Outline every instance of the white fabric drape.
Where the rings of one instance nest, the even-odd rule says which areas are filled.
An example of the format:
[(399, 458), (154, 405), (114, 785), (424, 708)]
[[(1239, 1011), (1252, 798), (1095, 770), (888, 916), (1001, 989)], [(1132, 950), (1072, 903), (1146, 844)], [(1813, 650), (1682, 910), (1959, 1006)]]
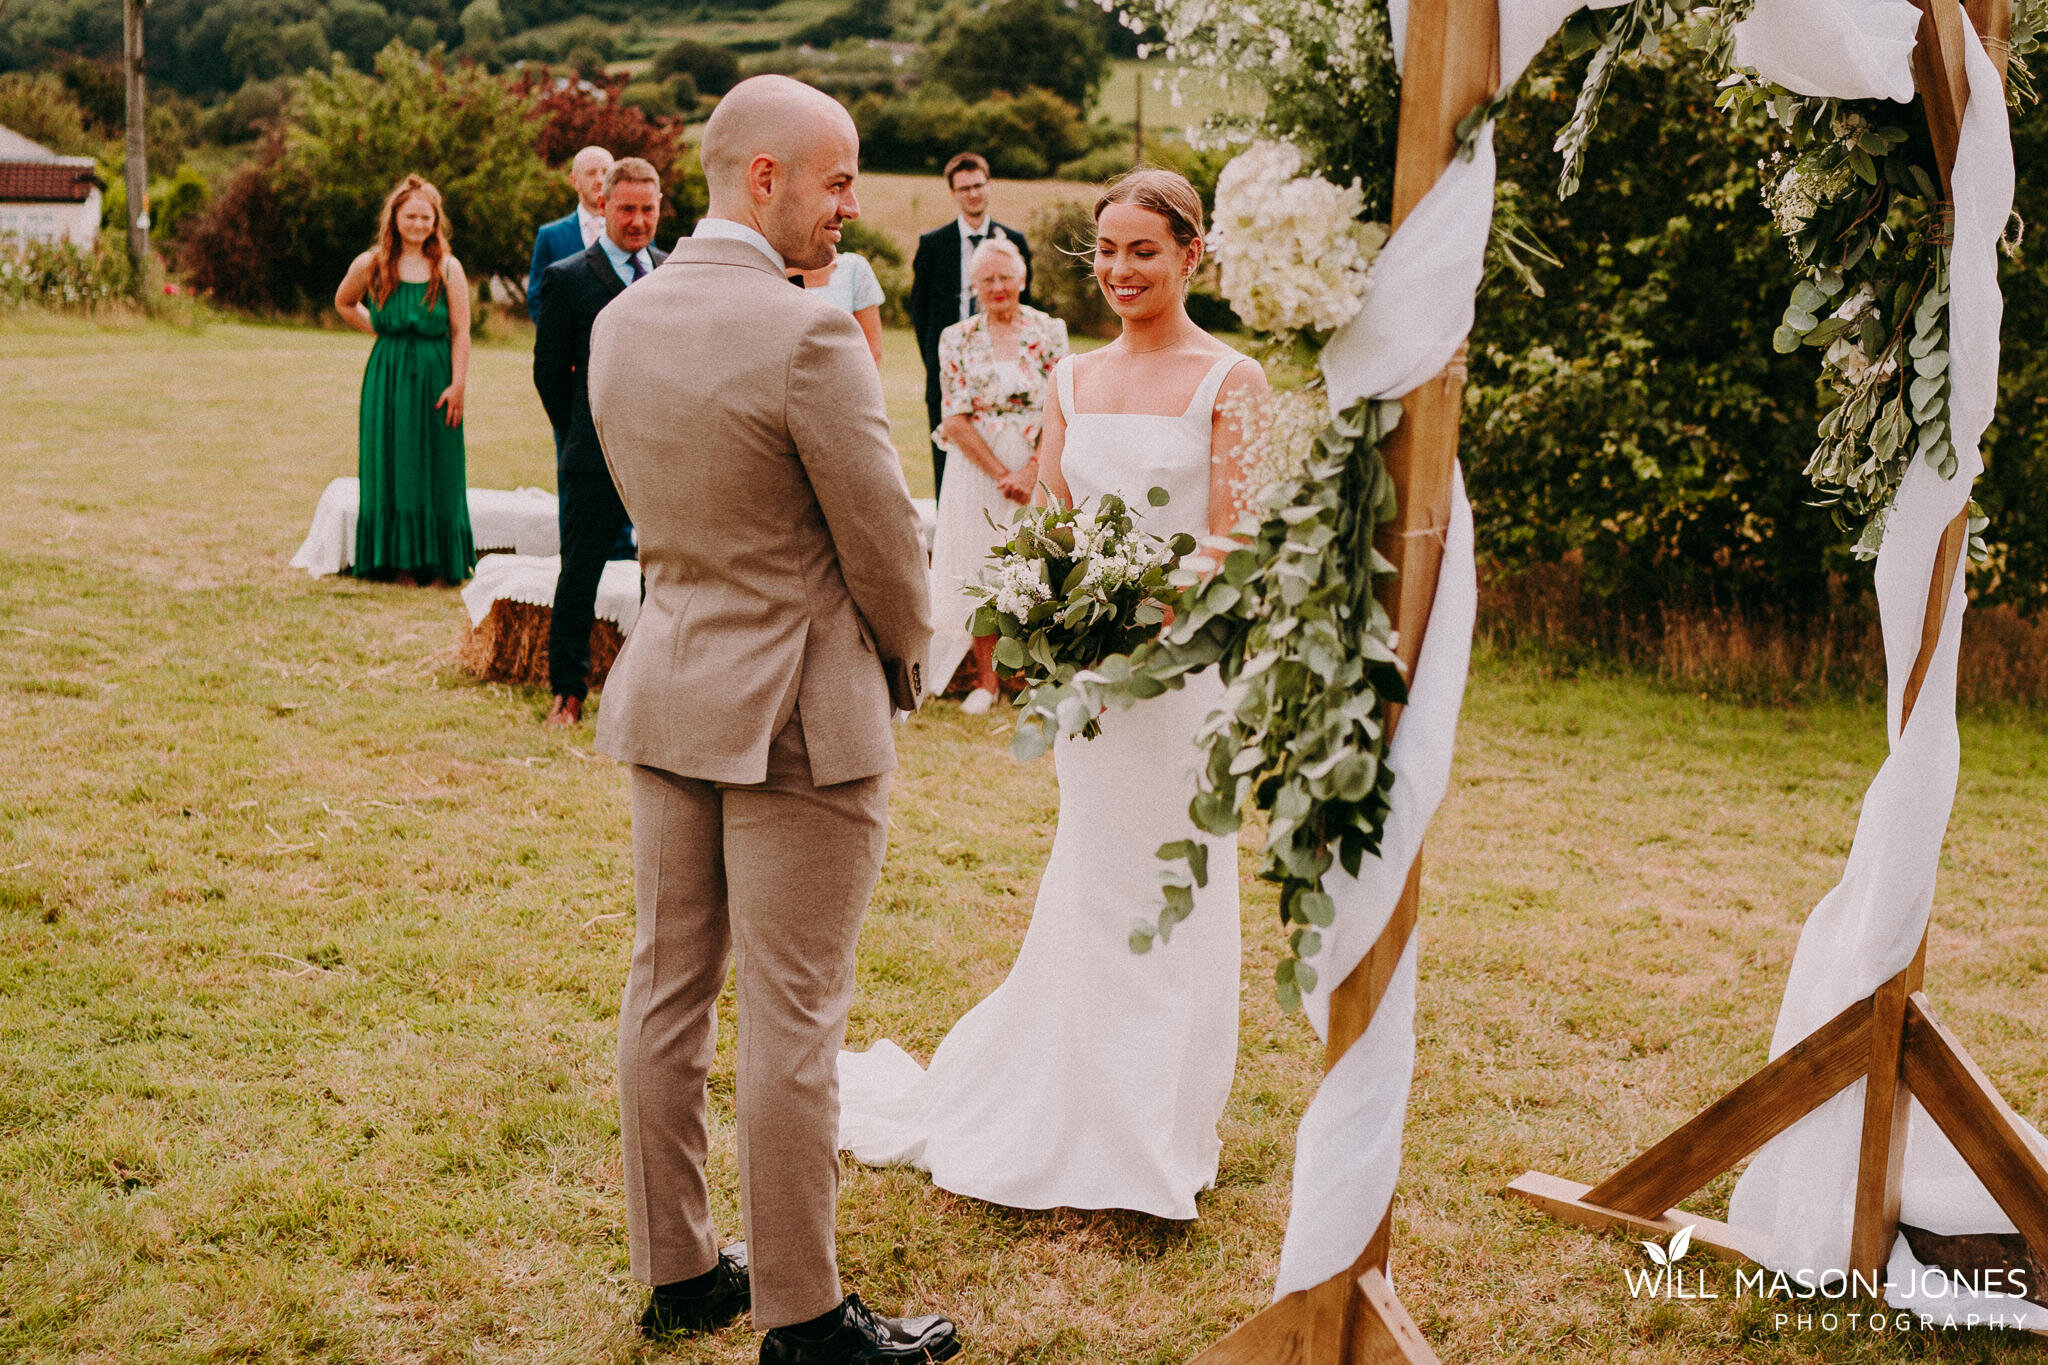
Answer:
[[(1965, 504), (1982, 465), (1978, 446), (1996, 401), (2002, 299), (1997, 278), (1997, 244), (2011, 207), (2014, 167), (1999, 74), (1966, 20), (1965, 57), (1970, 90), (1954, 172), (1955, 234), (1951, 255), (1949, 316), (1952, 437), (1959, 468), (1947, 481), (1917, 458), (1905, 476), (1883, 538), (1875, 577), (1887, 662), (1889, 755), (1868, 790), (1842, 880), (1810, 914), (1796, 950), (1770, 1052), (1776, 1057), (1909, 965), (1926, 930), (1961, 758), (1955, 711), (1958, 651), (1966, 598), (1960, 572), (1953, 582), (1939, 643), (1909, 721), (1901, 728), (1904, 685), (1918, 652), (1927, 592), (1944, 530)], [(1860, 1081), (1764, 1148), (1740, 1178), (1731, 1201), (1730, 1222), (1769, 1235), (1774, 1270), (1841, 1273), (1848, 1263), (1865, 1084)], [(1875, 90), (1911, 92), (1910, 41), (1901, 49), (1895, 30), (1917, 11), (1909, 0), (1761, 0), (1738, 36), (1744, 58), (1805, 94), (1863, 97)], [(1917, 1102), (1909, 1120), (1901, 1220), (1942, 1234), (2011, 1233), (2015, 1229)], [(1939, 1297), (1912, 1293), (1922, 1269), (1901, 1238), (1889, 1268), (1891, 1306), (1946, 1317), (1997, 1314), (2048, 1329), (2048, 1310), (2010, 1298), (1984, 1298), (1936, 1278)]]
[(1885, 99), (1907, 103), (1915, 93), (1909, 62), (1921, 13), (1912, 0), (1758, 0), (1750, 16), (1734, 27), (1735, 63), (1755, 70), (1764, 79), (1799, 93), (1849, 99)]
[[(508, 551), (519, 556), (557, 557), (560, 550), (557, 495), (538, 488), (524, 487), (514, 490), (469, 488), (467, 498), (474, 547), (479, 551)], [(357, 477), (335, 477), (322, 492), (307, 536), (289, 564), (316, 577), (346, 572), (352, 565), (361, 486)], [(932, 549), (937, 503), (931, 499), (913, 499), (927, 553)]]
[[(1415, 948), (1412, 941), (1371, 1024), (1320, 1083), (1298, 1134), (1290, 1215), (1275, 1292), (1276, 1298), (1324, 1281), (1352, 1266), (1387, 1211), (1398, 1176), (1405, 1111), (1414, 1063)], [(1363, 397), (1397, 399), (1443, 372), (1470, 331), (1492, 218), (1495, 175), (1492, 122), (1481, 129), (1471, 158), (1455, 160), (1390, 238), (1375, 264), (1361, 312), (1333, 337), (1320, 358), (1334, 412)], [(1477, 601), (1471, 511), (1458, 473), (1441, 572), (1426, 636), (1388, 760), (1396, 775), (1380, 857), (1368, 860), (1355, 880), (1336, 870), (1326, 884), (1338, 910), (1315, 960), (1317, 987), (1304, 995), (1304, 1011), (1320, 1035), (1327, 1037), (1330, 992), (1358, 965), (1392, 915), (1426, 830), (1447, 789)], [(1502, 87), (1510, 86), (1568, 15), (1585, 6), (1582, 0), (1500, 0)], [(1397, 55), (1405, 42), (1408, 0), (1392, 0), (1390, 11)]]
[[(554, 556), (559, 550), (556, 496), (541, 489), (526, 487), (512, 490), (470, 488), (466, 493), (474, 546), (479, 550), (509, 550), (522, 555)], [(308, 535), (289, 563), (315, 577), (343, 573), (352, 566), (361, 487), (356, 477), (336, 477), (322, 491)]]

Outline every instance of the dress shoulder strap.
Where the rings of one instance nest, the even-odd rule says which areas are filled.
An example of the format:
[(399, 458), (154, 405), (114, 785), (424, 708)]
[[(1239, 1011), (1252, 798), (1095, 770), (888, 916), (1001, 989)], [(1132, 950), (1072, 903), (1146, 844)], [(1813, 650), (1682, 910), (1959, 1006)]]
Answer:
[(1055, 384), (1063, 418), (1070, 423), (1074, 420), (1073, 377), (1073, 355), (1060, 358), (1054, 369)]
[(1192, 419), (1198, 417), (1205, 425), (1212, 420), (1215, 402), (1226, 377), (1235, 366), (1251, 358), (1234, 352), (1217, 361), (1206, 374), (1190, 404), (1187, 415)]

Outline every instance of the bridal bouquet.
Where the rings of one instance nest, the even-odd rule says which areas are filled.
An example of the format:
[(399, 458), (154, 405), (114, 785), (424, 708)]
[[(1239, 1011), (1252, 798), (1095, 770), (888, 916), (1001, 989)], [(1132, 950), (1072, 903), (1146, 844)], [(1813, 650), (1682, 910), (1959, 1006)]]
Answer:
[[(1113, 656), (1125, 655), (1158, 632), (1166, 618), (1166, 601), (1175, 594), (1168, 580), (1197, 543), (1186, 533), (1164, 538), (1144, 531), (1123, 498), (1107, 494), (1072, 507), (1049, 506), (1024, 509), (1008, 528), (1012, 538), (992, 551), (980, 583), (965, 590), (980, 601), (970, 625), (975, 636), (998, 636), (993, 659), (1001, 676), (1023, 676), (1031, 690), (1021, 701), (1018, 747), (1036, 753), (1047, 748), (1053, 735), (1031, 717), (1058, 714), (1066, 731), (1093, 737), (1101, 728), (1072, 684), (1075, 678)], [(1154, 487), (1147, 496), (1154, 508), (1167, 503), (1166, 490)]]

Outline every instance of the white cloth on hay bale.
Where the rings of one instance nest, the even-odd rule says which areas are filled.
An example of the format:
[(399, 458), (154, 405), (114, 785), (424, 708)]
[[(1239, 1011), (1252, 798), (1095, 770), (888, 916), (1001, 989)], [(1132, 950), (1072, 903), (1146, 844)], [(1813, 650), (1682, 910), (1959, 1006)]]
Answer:
[[(559, 555), (490, 554), (479, 558), (473, 578), (462, 589), (462, 597), (473, 627), (482, 625), (495, 601), (506, 600), (551, 608), (560, 568)], [(637, 562), (629, 560), (608, 561), (597, 589), (595, 616), (616, 624), (622, 637), (630, 634), (641, 605), (641, 576)]]
[[(521, 555), (550, 556), (560, 552), (556, 495), (538, 488), (524, 487), (514, 490), (468, 489), (467, 499), (473, 544), (479, 551), (508, 550)], [(316, 577), (346, 572), (352, 565), (361, 483), (356, 477), (338, 477), (330, 481), (318, 501), (309, 533), (290, 563)]]

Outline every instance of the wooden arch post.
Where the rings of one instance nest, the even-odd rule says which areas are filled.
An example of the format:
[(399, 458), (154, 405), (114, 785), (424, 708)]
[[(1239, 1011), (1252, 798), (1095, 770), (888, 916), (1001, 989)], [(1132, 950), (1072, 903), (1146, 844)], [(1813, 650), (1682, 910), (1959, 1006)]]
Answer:
[[(1770, 1251), (1757, 1236), (1673, 1207), (1861, 1078), (1867, 1080), (1848, 1268), (1857, 1287), (1880, 1285), (1898, 1234), (1908, 1101), (1917, 1099), (2019, 1230), (2037, 1262), (2048, 1265), (2048, 1168), (2026, 1136), (2023, 1123), (1951, 1033), (1936, 1018), (1921, 988), (1927, 946), (1925, 936), (1913, 963), (1607, 1179), (1593, 1187), (1532, 1171), (1510, 1184), (1508, 1192), (1570, 1222), (1593, 1227), (1624, 1227), (1654, 1235), (1695, 1224), (1694, 1242), (1727, 1259), (1760, 1260)], [(1947, 190), (1950, 186), (1964, 109), (1971, 94), (1964, 65), (1964, 6), (1957, 0), (1915, 0), (1923, 12), (1912, 67)], [(1936, 649), (1967, 537), (1967, 509), (1946, 528), (1933, 570), (1918, 654), (1903, 691), (1901, 729), (1911, 714)], [(2011, 0), (1968, 0), (1968, 16), (2003, 76), (2011, 21)], [(2003, 89), (1978, 92), (1981, 98), (2003, 98)]]
[[(1398, 1299), (1387, 1276), (1392, 1218), (1391, 1208), (1352, 1267), (1320, 1285), (1286, 1296), (1197, 1357), (1194, 1365), (1431, 1365), (1438, 1359)], [(1392, 218), (1396, 229), (1434, 185), (1457, 153), (1459, 122), (1492, 99), (1499, 83), (1498, 0), (1411, 0), (1404, 51)], [(1450, 518), (1463, 383), (1461, 359), (1403, 399), (1403, 419), (1384, 447), (1384, 460), (1398, 492), (1399, 515), (1379, 535), (1377, 547), (1398, 569), (1386, 593), (1404, 669), (1412, 678), (1435, 597)], [(1368, 954), (1331, 994), (1325, 1069), (1332, 1068), (1365, 1032), (1377, 1012), (1416, 927), (1420, 876), (1419, 855), (1392, 916)]]

